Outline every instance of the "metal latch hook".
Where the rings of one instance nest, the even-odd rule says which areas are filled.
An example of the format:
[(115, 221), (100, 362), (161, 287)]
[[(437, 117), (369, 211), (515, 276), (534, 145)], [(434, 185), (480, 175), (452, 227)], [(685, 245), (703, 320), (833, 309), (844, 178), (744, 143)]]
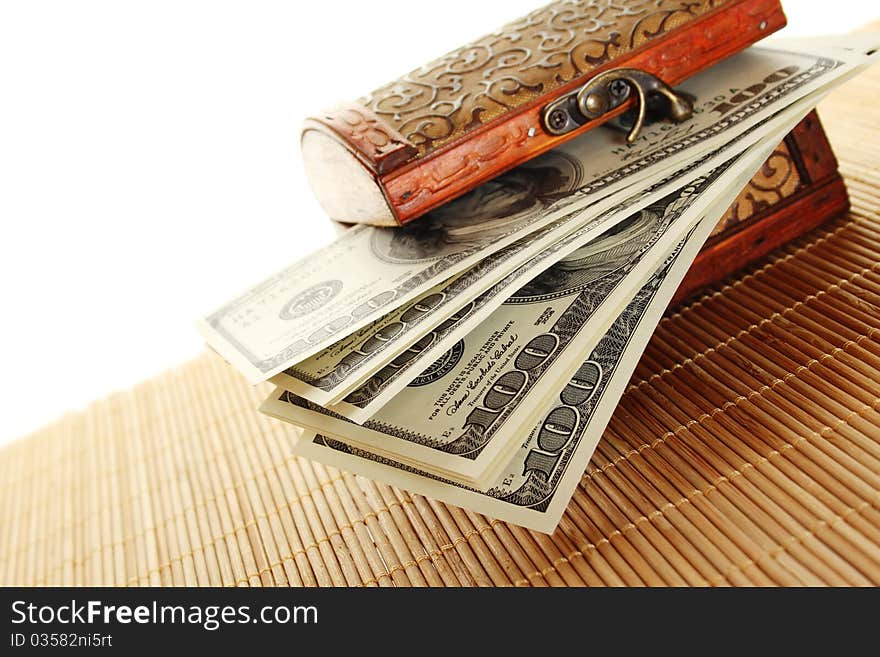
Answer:
[(638, 99), (636, 119), (625, 140), (630, 144), (636, 140), (644, 124), (650, 100), (659, 97), (665, 101), (665, 112), (674, 122), (681, 122), (693, 117), (693, 104), (688, 96), (675, 90), (654, 75), (638, 69), (621, 68), (607, 71), (594, 77), (578, 89), (547, 105), (542, 114), (544, 127), (550, 134), (557, 135), (565, 134), (590, 121), (598, 118), (621, 105), (630, 98), (634, 89)]

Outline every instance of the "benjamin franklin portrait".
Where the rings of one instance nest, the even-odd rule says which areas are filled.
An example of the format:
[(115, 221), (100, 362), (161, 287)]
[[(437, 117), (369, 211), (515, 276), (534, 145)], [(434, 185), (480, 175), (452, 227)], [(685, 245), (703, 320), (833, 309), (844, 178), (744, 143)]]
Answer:
[(484, 184), (465, 195), (433, 211), (402, 228), (389, 228), (376, 231), (371, 243), (374, 253), (383, 260), (395, 262), (415, 262), (437, 259), (451, 254), (469, 251), (500, 239), (579, 187), (582, 176), (581, 164), (565, 153), (549, 152)]
[(598, 280), (634, 265), (645, 251), (656, 241), (667, 219), (667, 203), (663, 202), (648, 207), (622, 220), (609, 230), (554, 265), (524, 286), (509, 299), (507, 303), (530, 303), (566, 295), (586, 287)]

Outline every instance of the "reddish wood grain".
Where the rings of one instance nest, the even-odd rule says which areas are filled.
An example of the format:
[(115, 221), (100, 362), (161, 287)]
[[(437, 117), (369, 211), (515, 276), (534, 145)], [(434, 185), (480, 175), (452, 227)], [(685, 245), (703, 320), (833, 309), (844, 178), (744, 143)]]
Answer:
[(691, 298), (710, 285), (728, 277), (788, 242), (797, 238), (814, 229), (826, 221), (849, 210), (848, 192), (838, 171), (838, 163), (825, 133), (816, 110), (809, 113), (786, 137), (785, 141), (798, 169), (802, 186), (799, 192), (769, 207), (711, 239), (701, 251), (675, 295), (670, 307), (674, 307)]
[(771, 207), (740, 230), (721, 235), (720, 239), (704, 248), (700, 253), (674, 296), (671, 307), (679, 305), (710, 285), (727, 277), (790, 241), (796, 239), (830, 219), (847, 211), (849, 207), (849, 200), (843, 180), (839, 175), (834, 175), (821, 183), (809, 185), (802, 193), (777, 206)]
[(818, 181), (835, 174), (838, 169), (838, 163), (831, 146), (827, 138), (817, 113), (813, 111), (793, 130), (787, 139), (794, 140), (797, 144), (797, 148), (792, 150), (798, 159), (798, 163), (806, 174), (810, 181)]

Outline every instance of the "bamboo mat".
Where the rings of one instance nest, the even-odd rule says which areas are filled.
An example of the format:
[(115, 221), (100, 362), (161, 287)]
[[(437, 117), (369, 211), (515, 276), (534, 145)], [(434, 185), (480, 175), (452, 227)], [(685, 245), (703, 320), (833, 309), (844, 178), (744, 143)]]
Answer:
[(879, 68), (875, 69), (834, 94), (819, 110), (849, 184), (853, 212), (773, 255), (743, 277), (715, 289), (662, 321), (556, 533), (549, 537), (288, 455), (293, 430), (254, 411), (268, 388), (253, 389), (216, 357), (207, 354), (162, 376), (104, 400), (0, 451), (0, 583), (23, 585), (397, 585), (880, 585), (880, 173), (876, 148), (880, 145)]

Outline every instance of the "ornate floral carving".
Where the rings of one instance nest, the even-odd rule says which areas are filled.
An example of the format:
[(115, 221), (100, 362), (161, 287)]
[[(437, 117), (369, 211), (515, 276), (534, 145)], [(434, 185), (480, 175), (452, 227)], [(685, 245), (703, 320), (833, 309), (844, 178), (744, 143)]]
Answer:
[(494, 120), (518, 107), (599, 67), (615, 58), (732, 0), (579, 0), (554, 2), (470, 44), (456, 50), (375, 91), (360, 102), (384, 120), (424, 154), (479, 126)]
[(713, 232), (712, 236), (722, 233), (792, 196), (803, 188), (804, 183), (787, 144), (783, 141), (739, 195)]

